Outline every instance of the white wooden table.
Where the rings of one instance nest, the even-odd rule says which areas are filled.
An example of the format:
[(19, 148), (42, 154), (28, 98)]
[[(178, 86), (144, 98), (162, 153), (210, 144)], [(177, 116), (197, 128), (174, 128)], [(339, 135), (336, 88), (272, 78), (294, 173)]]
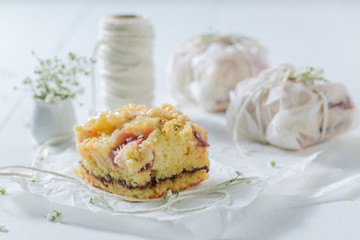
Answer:
[[(288, 62), (298, 65), (310, 65), (323, 68), (327, 77), (334, 81), (343, 82), (347, 87), (356, 105), (360, 107), (360, 3), (356, 1), (303, 1), (296, 3), (281, 1), (170, 1), (73, 1), (0, 1), (0, 166), (20, 164), (28, 165), (34, 155), (36, 147), (31, 135), (30, 128), (33, 102), (29, 93), (22, 91), (14, 91), (12, 87), (21, 85), (22, 79), (31, 73), (35, 62), (30, 53), (34, 50), (41, 57), (63, 56), (70, 51), (83, 55), (90, 56), (97, 39), (99, 18), (110, 14), (127, 13), (138, 13), (148, 15), (152, 20), (156, 33), (154, 52), (156, 87), (156, 104), (172, 101), (168, 92), (168, 84), (166, 80), (166, 70), (167, 60), (177, 44), (190, 36), (203, 32), (210, 28), (223, 33), (235, 32), (244, 33), (260, 40), (269, 50), (272, 65)], [(209, 236), (201, 235), (205, 238), (223, 239), (360, 239), (360, 183), (353, 184), (344, 186), (317, 199), (310, 201), (300, 197), (274, 194), (281, 184), (266, 191), (250, 205), (238, 213), (232, 223), (225, 226), (207, 219), (194, 219), (197, 228), (208, 228)], [(4, 224), (10, 231), (6, 233), (0, 233), (0, 239), (74, 239), (80, 237), (84, 239), (185, 239), (200, 239), (182, 226), (171, 223), (133, 217), (112, 216), (54, 204), (42, 198), (24, 192), (15, 185), (7, 184), (7, 194), (0, 197), (0, 225)], [(53, 209), (60, 209), (66, 218), (66, 224), (51, 224), (43, 217)], [(82, 122), (88, 117), (87, 113), (90, 106), (89, 91), (79, 100), (85, 103), (84, 107), (76, 106), (78, 121)], [(313, 162), (300, 177), (312, 176), (311, 172), (326, 165), (326, 159), (320, 158)], [(360, 132), (358, 128), (350, 135), (357, 150), (349, 153), (352, 156), (358, 156), (360, 165)], [(295, 176), (289, 179), (288, 183), (296, 180)], [(90, 90), (90, 83), (84, 83)], [(219, 235), (210, 235), (214, 231)]]

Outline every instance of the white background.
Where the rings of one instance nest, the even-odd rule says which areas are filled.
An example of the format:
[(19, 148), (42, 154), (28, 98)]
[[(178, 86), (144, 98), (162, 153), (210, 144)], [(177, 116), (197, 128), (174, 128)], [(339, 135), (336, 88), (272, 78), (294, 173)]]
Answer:
[[(223, 33), (241, 33), (258, 39), (269, 51), (271, 65), (287, 62), (300, 66), (307, 65), (323, 68), (328, 79), (342, 83), (346, 85), (356, 105), (360, 107), (360, 1), (175, 1), (68, 1), (4, 1), (0, 2), (0, 166), (20, 164), (29, 164), (35, 152), (36, 146), (32, 139), (30, 129), (33, 102), (29, 93), (13, 89), (14, 86), (20, 86), (23, 78), (31, 74), (35, 62), (30, 53), (34, 51), (41, 57), (63, 56), (70, 51), (89, 57), (97, 40), (99, 19), (104, 16), (121, 13), (137, 13), (149, 16), (155, 28), (154, 56), (156, 87), (156, 96), (155, 103), (171, 102), (166, 75), (166, 67), (169, 57), (176, 46), (181, 42), (192, 35), (205, 32), (210, 29)], [(254, 203), (237, 214), (233, 222), (226, 226), (213, 226), (222, 229), (223, 235), (211, 236), (215, 238), (246, 239), (358, 239), (360, 235), (360, 200), (357, 200), (359, 184), (355, 186), (346, 186), (319, 199), (311, 201), (298, 197), (272, 194), (277, 188), (270, 189), (259, 197)], [(0, 224), (6, 224), (9, 233), (0, 233), (0, 239), (72, 239), (80, 237), (86, 239), (138, 239), (149, 238), (162, 239), (192, 237), (188, 230), (169, 222), (158, 222), (154, 220), (135, 218), (113, 217), (106, 214), (96, 214), (83, 210), (77, 210), (52, 204), (43, 199), (18, 190), (14, 185), (8, 185), (8, 194), (0, 197)], [(79, 123), (86, 119), (90, 101), (89, 83), (84, 83), (88, 90), (79, 100), (84, 103), (84, 107), (76, 106)], [(51, 224), (43, 217), (54, 208), (61, 209), (67, 220), (65, 224)], [(322, 163), (314, 162), (301, 177), (306, 177), (309, 172)], [(360, 157), (360, 148), (347, 154)], [(352, 134), (352, 139), (359, 140), (359, 130)]]

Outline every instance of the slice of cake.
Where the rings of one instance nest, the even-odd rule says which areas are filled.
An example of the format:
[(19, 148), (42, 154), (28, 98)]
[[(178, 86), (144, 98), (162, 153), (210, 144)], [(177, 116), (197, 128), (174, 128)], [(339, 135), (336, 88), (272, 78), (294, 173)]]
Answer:
[(142, 199), (159, 197), (165, 195), (168, 190), (178, 190), (185, 189), (208, 178), (209, 164), (207, 148), (209, 145), (207, 141), (207, 132), (201, 127), (197, 125), (180, 111), (172, 106), (167, 104), (149, 109), (142, 105), (130, 104), (116, 110), (102, 113), (79, 126), (75, 126), (77, 141), (77, 149), (81, 156), (79, 172), (85, 182), (109, 192), (125, 196)]

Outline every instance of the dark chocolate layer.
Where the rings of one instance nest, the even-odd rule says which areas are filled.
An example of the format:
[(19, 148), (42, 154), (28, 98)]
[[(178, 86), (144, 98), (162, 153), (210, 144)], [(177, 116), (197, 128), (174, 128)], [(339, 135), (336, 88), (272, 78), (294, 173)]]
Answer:
[(208, 166), (204, 166), (200, 168), (194, 168), (190, 170), (183, 169), (181, 173), (173, 175), (169, 177), (157, 179), (154, 174), (150, 174), (151, 178), (151, 180), (145, 184), (140, 186), (134, 186), (126, 184), (126, 181), (122, 180), (119, 180), (115, 179), (109, 175), (108, 175), (104, 177), (95, 175), (86, 168), (82, 162), (81, 160), (79, 163), (86, 172), (87, 174), (91, 175), (100, 181), (106, 186), (108, 186), (108, 184), (115, 184), (113, 183), (119, 184), (124, 187), (128, 189), (143, 189), (155, 187), (158, 184), (167, 180), (173, 180), (183, 174), (188, 173), (194, 173), (201, 170), (205, 170), (207, 173), (209, 170)]

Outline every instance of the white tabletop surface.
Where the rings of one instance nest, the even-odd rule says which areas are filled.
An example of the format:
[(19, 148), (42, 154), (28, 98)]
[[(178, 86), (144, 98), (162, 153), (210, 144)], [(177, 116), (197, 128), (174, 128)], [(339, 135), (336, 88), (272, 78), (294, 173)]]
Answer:
[[(297, 65), (310, 65), (323, 68), (328, 78), (346, 85), (356, 105), (360, 107), (360, 2), (355, 1), (202, 1), (94, 1), (4, 1), (0, 2), (0, 166), (21, 164), (28, 166), (37, 148), (30, 131), (33, 102), (29, 93), (21, 91), (14, 91), (12, 87), (21, 85), (22, 79), (31, 73), (35, 63), (30, 53), (34, 50), (39, 56), (50, 57), (54, 55), (63, 56), (70, 51), (83, 55), (90, 56), (97, 39), (99, 17), (121, 13), (137, 13), (149, 16), (155, 28), (154, 56), (156, 87), (156, 104), (173, 101), (170, 97), (166, 80), (166, 67), (168, 59), (175, 47), (185, 39), (195, 34), (206, 32), (209, 28), (222, 33), (242, 33), (256, 38), (269, 49), (269, 57), (272, 65), (287, 62)], [(0, 232), (0, 239), (102, 239), (198, 239), (204, 238), (215, 239), (360, 239), (360, 181), (345, 185), (318, 198), (312, 199), (287, 194), (281, 182), (262, 193), (252, 204), (238, 212), (230, 224), (223, 225), (210, 219), (193, 219), (194, 228), (208, 228), (210, 233), (197, 236), (181, 225), (136, 217), (111, 216), (105, 213), (95, 213), (51, 203), (45, 199), (20, 190), (16, 185), (7, 183), (0, 179), (0, 185), (7, 186), (7, 194), (0, 197), (0, 225), (5, 225), (9, 231), (5, 233)], [(305, 178), (326, 164), (326, 156), (313, 162), (299, 175), (286, 180), (288, 184), (301, 178)], [(43, 217), (54, 208), (60, 209), (67, 220), (62, 224), (51, 224)], [(78, 122), (84, 121), (88, 116), (90, 97), (88, 93), (79, 99), (86, 104), (82, 107), (76, 105)], [(360, 159), (360, 130), (356, 129), (348, 135), (355, 147), (348, 155)], [(360, 162), (353, 168), (359, 169)], [(91, 84), (86, 83), (87, 90)]]

